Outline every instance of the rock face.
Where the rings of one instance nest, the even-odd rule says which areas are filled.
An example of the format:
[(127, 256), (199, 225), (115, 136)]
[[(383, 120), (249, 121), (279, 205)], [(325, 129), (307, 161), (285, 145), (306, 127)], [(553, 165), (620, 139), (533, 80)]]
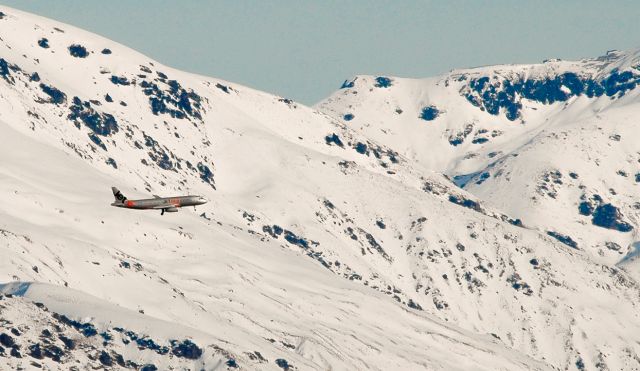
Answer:
[(14, 369), (34, 367), (50, 369), (96, 369), (106, 367), (138, 370), (141, 367), (156, 367), (151, 363), (139, 364), (131, 359), (150, 359), (163, 367), (191, 367), (194, 361), (203, 359), (203, 350), (189, 340), (172, 340), (166, 345), (156, 345), (153, 339), (119, 327), (112, 328), (107, 327), (97, 331), (92, 323), (82, 323), (50, 310), (42, 303), (34, 302), (10, 295), (0, 298), (0, 312), (4, 318), (0, 325), (0, 345), (4, 348), (0, 353), (4, 365)]
[[(425, 80), (362, 76), (346, 81), (338, 92), (314, 108), (225, 81), (179, 72), (102, 37), (2, 6), (0, 21), (0, 159), (0, 257), (0, 291), (14, 296), (0, 299), (0, 367), (174, 369), (493, 369), (638, 368), (638, 283), (624, 271), (632, 268), (634, 259), (625, 259), (624, 269), (614, 266), (625, 257), (634, 238), (640, 207), (633, 199), (639, 170), (633, 102), (637, 99), (635, 53), (614, 53), (590, 60), (464, 70)], [(131, 198), (191, 193), (208, 197), (209, 204), (170, 215), (110, 208), (112, 184)]]

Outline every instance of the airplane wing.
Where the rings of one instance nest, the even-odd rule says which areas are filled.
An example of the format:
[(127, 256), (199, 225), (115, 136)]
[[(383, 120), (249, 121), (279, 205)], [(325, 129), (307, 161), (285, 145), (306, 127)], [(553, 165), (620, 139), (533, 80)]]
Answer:
[(162, 209), (171, 208), (175, 207), (175, 205), (167, 202), (168, 203), (165, 203), (153, 206), (151, 209)]

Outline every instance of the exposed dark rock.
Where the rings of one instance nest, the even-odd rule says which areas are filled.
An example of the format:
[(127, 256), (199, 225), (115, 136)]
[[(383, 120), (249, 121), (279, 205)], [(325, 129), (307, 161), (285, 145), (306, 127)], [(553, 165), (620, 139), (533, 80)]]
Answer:
[(38, 40), (38, 45), (41, 47), (46, 49), (49, 48), (48, 39), (46, 38), (42, 38)]
[(286, 241), (294, 245), (296, 245), (305, 249), (309, 247), (309, 242), (305, 239), (301, 237), (298, 236), (292, 232), (287, 230), (285, 230), (285, 232), (284, 237)]
[(131, 85), (131, 82), (125, 77), (121, 77), (113, 75), (112, 75), (110, 79), (111, 82), (116, 85), (121, 85), (126, 86)]
[(431, 105), (423, 108), (420, 115), (420, 118), (426, 121), (432, 121), (436, 119), (439, 116), (440, 112), (435, 106)]
[(605, 243), (606, 248), (610, 250), (620, 252), (621, 250), (621, 246), (618, 244), (614, 242), (610, 242), (610, 241)]
[(118, 365), (122, 367), (127, 367), (127, 364), (124, 359), (122, 355), (117, 353), (113, 353), (113, 358)]
[(112, 366), (113, 364), (113, 360), (111, 356), (106, 352), (104, 351), (105, 350), (101, 351), (99, 358), (100, 363), (105, 366)]
[(54, 104), (58, 104), (58, 105), (66, 102), (66, 94), (52, 86), (49, 86), (43, 83), (39, 85), (42, 91), (50, 97), (50, 101), (49, 102)]
[(274, 227), (268, 226), (263, 226), (262, 230), (270, 235), (274, 238), (276, 238), (283, 233), (283, 229), (277, 225), (272, 226)]
[(144, 94), (148, 96), (152, 112), (155, 115), (167, 114), (174, 118), (181, 119), (191, 117), (198, 120), (202, 120), (201, 110), (202, 108), (201, 104), (202, 98), (192, 90), (187, 91), (175, 80), (167, 80), (167, 76), (157, 71), (158, 75), (162, 77), (161, 82), (169, 86), (169, 90), (162, 90), (159, 85), (154, 82), (150, 82), (146, 80), (142, 81), (140, 85), (143, 89)]
[[(483, 172), (479, 177), (475, 184), (479, 185), (481, 184), (491, 177), (491, 174), (488, 172)], [(475, 140), (474, 141), (475, 143)]]
[(598, 79), (580, 76), (572, 72), (568, 72), (552, 77), (535, 79), (519, 77), (511, 80), (507, 79), (491, 78), (487, 76), (470, 79), (468, 85), (460, 91), (471, 104), (493, 115), (498, 115), (501, 110), (505, 112), (507, 119), (513, 121), (520, 117), (523, 99), (548, 104), (567, 101), (570, 97), (585, 95), (590, 98), (605, 95), (611, 97), (620, 97), (630, 90), (634, 89), (640, 81), (640, 76), (631, 71), (620, 71), (614, 68), (609, 75)]
[(69, 52), (73, 57), (80, 58), (86, 58), (89, 54), (84, 46), (78, 44), (74, 44), (68, 47)]
[(115, 169), (117, 169), (118, 168), (117, 163), (113, 158), (109, 158), (106, 160), (106, 164), (110, 165), (111, 166)]
[(513, 225), (519, 227), (524, 227), (523, 223), (521, 219), (517, 218), (518, 219), (508, 219), (508, 222)]
[(507, 278), (507, 282), (509, 282), (512, 286), (512, 288), (518, 291), (522, 291), (525, 295), (530, 296), (533, 294), (533, 290), (531, 288), (527, 283), (523, 281), (518, 273), (513, 274)]
[(597, 226), (603, 227), (604, 228), (617, 230), (621, 232), (630, 232), (633, 228), (631, 225), (621, 220), (623, 217), (620, 211), (614, 206), (610, 204), (604, 204), (599, 206), (594, 210), (593, 215), (592, 223)]
[(1, 333), (0, 336), (0, 344), (5, 347), (8, 348), (10, 348), (15, 345), (15, 341), (12, 336), (9, 335), (5, 333)]
[(481, 144), (489, 141), (489, 139), (487, 138), (481, 137), (477, 137), (479, 138), (475, 138), (472, 140), (472, 144)]
[(157, 353), (157, 354), (164, 355), (169, 353), (170, 349), (169, 347), (158, 344), (152, 339), (145, 336), (141, 336), (132, 331), (126, 331), (120, 328), (114, 328), (115, 331), (123, 333), (126, 338), (121, 339), (125, 344), (129, 344), (131, 341), (135, 342), (140, 350), (147, 349), (151, 350)]
[(103, 345), (105, 345), (109, 342), (113, 340), (113, 336), (108, 332), (110, 331), (104, 331), (99, 334), (103, 339), (104, 340)]
[(201, 162), (199, 162), (196, 167), (198, 171), (200, 174), (200, 179), (209, 184), (215, 188), (214, 174), (213, 173), (207, 165), (206, 165)]
[(463, 143), (466, 138), (473, 130), (474, 125), (472, 124), (467, 124), (464, 129), (464, 130), (453, 135), (448, 138), (449, 143), (454, 146), (457, 146)]
[(30, 346), (29, 347), (29, 355), (34, 358), (39, 359), (43, 359), (44, 357), (42, 350), (39, 344), (37, 343)]
[(89, 133), (88, 136), (92, 142), (101, 148), (106, 151), (107, 150), (106, 146), (98, 136), (97, 136), (93, 133)]
[(67, 118), (75, 122), (79, 126), (79, 121), (91, 130), (94, 134), (102, 136), (108, 136), (118, 132), (119, 130), (118, 124), (115, 118), (110, 114), (97, 112), (96, 110), (91, 107), (91, 103), (87, 101), (83, 101), (77, 97), (73, 97), (73, 103), (70, 107), (70, 112)]
[(74, 328), (80, 332), (86, 337), (91, 337), (97, 335), (98, 333), (94, 326), (90, 323), (83, 323), (70, 319), (64, 315), (61, 315), (57, 313), (53, 313), (53, 317), (59, 321)]
[(392, 80), (390, 79), (391, 78), (379, 76), (381, 77), (376, 77), (374, 86), (378, 88), (388, 88), (392, 86)]
[(423, 308), (419, 304), (415, 302), (411, 299), (408, 300), (407, 306), (413, 309), (419, 310), (423, 310)]
[(75, 349), (75, 341), (69, 338), (64, 335), (59, 335), (58, 337), (63, 343), (67, 349)]
[(226, 365), (231, 368), (238, 368), (239, 366), (236, 361), (235, 359), (228, 359), (227, 362), (225, 362)]
[(280, 359), (276, 359), (275, 362), (279, 367), (286, 371), (290, 370), (292, 368), (292, 364), (291, 366), (285, 359), (278, 358)]
[(297, 108), (295, 106), (295, 102), (291, 99), (287, 98), (281, 98), (277, 100), (280, 102), (282, 102), (290, 106), (294, 106), (293, 108)]
[(46, 345), (44, 349), (44, 356), (51, 359), (56, 362), (61, 362), (61, 358), (64, 356), (64, 352), (62, 349), (55, 345), (49, 344), (51, 345)]
[(331, 143), (333, 143), (342, 148), (344, 148), (344, 145), (337, 134), (333, 133), (334, 134), (328, 135), (325, 138), (325, 140), (327, 145), (331, 145)]
[(353, 88), (355, 85), (355, 80), (351, 81), (347, 80), (345, 80), (341, 86), (340, 89), (342, 89)]
[(145, 141), (145, 145), (151, 149), (148, 153), (149, 157), (163, 170), (174, 170), (174, 163), (171, 158), (167, 152), (166, 148), (161, 147), (158, 142), (150, 136), (143, 132), (143, 134)]
[(8, 83), (13, 84), (14, 82), (13, 78), (11, 76), (10, 66), (8, 62), (4, 59), (0, 57), (0, 76), (2, 76)]
[(365, 232), (365, 237), (370, 246), (383, 256), (387, 261), (392, 261), (392, 259), (386, 252), (382, 247), (376, 240), (372, 234)]
[(579, 212), (581, 215), (588, 216), (592, 215), (594, 208), (591, 204), (591, 203), (584, 201), (579, 204)]
[(547, 231), (547, 235), (548, 235), (556, 239), (566, 245), (572, 247), (572, 248), (577, 249), (578, 245), (570, 236), (564, 235), (557, 232), (551, 231)]
[(230, 94), (230, 88), (227, 86), (223, 85), (219, 83), (216, 83), (215, 87), (219, 89), (228, 94)]
[(482, 211), (480, 204), (472, 200), (467, 199), (461, 196), (457, 197), (459, 196), (450, 195), (449, 197), (449, 201), (451, 202), (467, 208), (480, 212)]
[(195, 344), (189, 340), (185, 340), (180, 343), (179, 344), (176, 340), (172, 340), (171, 343), (172, 348), (172, 352), (175, 356), (190, 359), (197, 359), (201, 357), (203, 352), (201, 348), (200, 348)]

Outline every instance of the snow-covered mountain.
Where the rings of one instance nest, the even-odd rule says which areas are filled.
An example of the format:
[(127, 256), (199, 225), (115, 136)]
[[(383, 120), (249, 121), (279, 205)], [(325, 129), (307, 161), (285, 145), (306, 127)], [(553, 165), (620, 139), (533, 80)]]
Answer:
[[(0, 366), (60, 369), (98, 367), (151, 369), (542, 369), (631, 369), (640, 367), (638, 306), (640, 295), (632, 246), (638, 225), (632, 199), (638, 165), (632, 137), (635, 94), (634, 55), (618, 53), (580, 63), (551, 62), (538, 66), (508, 66), (456, 71), (443, 77), (421, 80), (361, 76), (344, 84), (344, 88), (314, 108), (222, 80), (176, 71), (114, 42), (70, 26), (0, 6), (0, 169), (0, 282), (5, 296), (0, 302)], [(209, 204), (170, 215), (110, 208), (112, 184), (130, 198), (191, 193), (208, 197)]]
[(505, 65), (453, 71), (437, 78), (418, 80), (383, 77), (359, 76), (344, 83), (344, 87), (316, 107), (344, 121), (352, 129), (393, 148), (422, 168), (447, 174), (459, 185), (492, 206), (522, 221), (524, 225), (555, 236), (572, 247), (587, 251), (597, 259), (610, 265), (620, 261), (629, 250), (631, 243), (638, 240), (637, 231), (640, 204), (636, 194), (640, 183), (640, 145), (636, 139), (640, 128), (636, 121), (640, 76), (640, 52), (626, 53), (611, 50), (605, 56), (574, 62), (552, 60), (536, 65)]

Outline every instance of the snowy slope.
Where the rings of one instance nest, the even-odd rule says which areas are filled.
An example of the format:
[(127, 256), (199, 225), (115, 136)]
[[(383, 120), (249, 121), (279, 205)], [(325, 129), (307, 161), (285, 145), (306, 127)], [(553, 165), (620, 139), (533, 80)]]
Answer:
[[(3, 174), (10, 173), (16, 176), (3, 176), (3, 184), (16, 191), (6, 205), (12, 216), (3, 211), (3, 256), (7, 256), (2, 271), (6, 279), (37, 280), (65, 285), (100, 296), (109, 303), (96, 304), (77, 294), (57, 290), (53, 299), (48, 296), (49, 288), (26, 292), (27, 296), (84, 323), (89, 319), (102, 330), (120, 327), (148, 337), (161, 344), (187, 336), (202, 348), (210, 348), (226, 356), (223, 363), (206, 363), (207, 368), (225, 367), (229, 360), (249, 369), (261, 367), (263, 359), (251, 355), (257, 352), (268, 361), (263, 367), (274, 369), (276, 360), (283, 359), (301, 369), (325, 368), (331, 365), (348, 368), (498, 368), (529, 367), (541, 369), (546, 367), (509, 351), (486, 336), (475, 335), (408, 310), (374, 291), (333, 274), (314, 261), (281, 248), (261, 235), (251, 234), (239, 224), (218, 224), (187, 212), (172, 220), (155, 215), (134, 213), (120, 214), (117, 209), (101, 207), (112, 197), (100, 187), (110, 180), (78, 159), (27, 139), (13, 132), (5, 125), (2, 134), (19, 148), (30, 148), (12, 157), (14, 167), (3, 165)], [(113, 303), (134, 312), (142, 310), (145, 316), (188, 326), (187, 330), (170, 337), (164, 334), (164, 326), (140, 325), (141, 319), (122, 313), (114, 314)], [(140, 364), (166, 365), (161, 356), (129, 354), (127, 360)], [(462, 347), (444, 357), (424, 358), (424, 347), (441, 350), (438, 354)], [(478, 352), (477, 359), (459, 363), (453, 355)], [(58, 296), (75, 305), (60, 307)], [(390, 315), (395, 319), (392, 326), (384, 320)], [(198, 335), (196, 328), (209, 336)]]
[[(525, 219), (520, 208), (511, 208), (473, 188), (462, 190), (444, 176), (480, 171), (493, 163), (479, 155), (464, 160), (476, 144), (450, 145), (447, 135), (464, 124), (447, 120), (446, 129), (434, 125), (446, 117), (481, 117), (488, 128), (512, 125), (500, 147), (511, 152), (540, 136), (544, 124), (528, 126), (478, 110), (445, 80), (405, 81), (410, 90), (386, 105), (400, 81), (388, 88), (360, 87), (361, 81), (380, 84), (362, 76), (345, 92), (362, 100), (353, 120), (344, 121), (346, 96), (319, 105), (320, 110), (218, 79), (189, 74), (166, 67), (116, 43), (72, 27), (4, 7), (0, 21), (0, 134), (5, 143), (0, 150), (0, 191), (4, 196), (0, 209), (0, 282), (9, 283), (2, 291), (26, 297), (2, 300), (2, 318), (25, 324), (37, 317), (38, 329), (19, 341), (24, 352), (36, 342), (47, 343), (34, 335), (60, 321), (29, 304), (29, 299), (77, 322), (81, 330), (90, 325), (114, 338), (101, 347), (94, 335), (85, 337), (92, 347), (83, 355), (71, 350), (57, 362), (50, 357), (36, 361), (64, 369), (74, 362), (95, 367), (102, 363), (96, 351), (121, 356), (139, 366), (268, 369), (563, 369), (569, 367), (631, 369), (639, 365), (638, 285), (632, 277), (588, 251), (573, 249), (546, 234), (544, 219)], [(211, 203), (170, 215), (110, 208), (110, 185), (117, 185), (129, 198), (190, 193), (206, 196)], [(432, 97), (450, 97), (451, 102), (433, 122), (415, 119)], [(521, 115), (549, 115), (562, 109), (551, 104), (522, 108)], [(177, 356), (185, 339), (193, 342), (203, 353), (194, 360)], [(129, 330), (141, 339), (152, 339), (156, 347), (128, 346)], [(385, 115), (413, 115), (414, 121), (385, 121)], [(30, 363), (5, 353), (0, 364)], [(595, 72), (608, 62), (590, 62)], [(367, 115), (380, 121), (356, 123)], [(421, 135), (434, 140), (419, 142)], [(61, 332), (72, 333), (73, 324)]]
[(637, 241), (638, 213), (637, 188), (640, 183), (640, 148), (637, 142), (638, 125), (636, 121), (640, 74), (640, 52), (609, 51), (605, 56), (573, 62), (554, 60), (535, 65), (505, 65), (453, 71), (437, 78), (418, 80), (384, 77), (359, 76), (343, 85), (342, 89), (317, 105), (318, 109), (344, 121), (351, 128), (393, 148), (430, 171), (442, 172), (455, 179), (456, 183), (497, 209), (544, 233), (554, 233), (574, 247), (585, 250), (604, 263), (613, 264), (623, 258), (632, 242)]

